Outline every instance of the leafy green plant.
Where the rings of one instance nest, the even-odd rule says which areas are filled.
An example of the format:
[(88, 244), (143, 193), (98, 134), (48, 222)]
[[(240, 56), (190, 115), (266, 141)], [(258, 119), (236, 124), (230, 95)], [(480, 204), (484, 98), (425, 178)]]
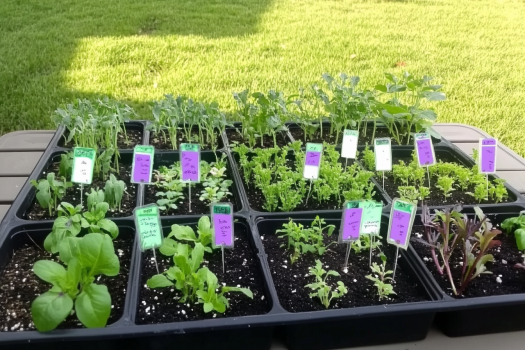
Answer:
[(493, 182), (489, 188), (489, 195), (494, 201), (496, 203), (502, 202), (507, 196), (508, 198), (508, 194), (507, 190), (504, 185), (505, 181), (504, 179), (501, 179), (497, 178), (499, 179), (494, 179)]
[(362, 159), (366, 169), (371, 170), (369, 171), (375, 170), (375, 153), (366, 146), (363, 152)]
[(71, 179), (72, 174), (73, 160), (73, 152), (71, 151), (64, 154), (61, 154), (61, 159), (59, 165), (59, 174), (58, 172), (59, 177), (67, 179)]
[(109, 209), (109, 205), (105, 202), (101, 202), (96, 204), (91, 210), (83, 213), (82, 215), (81, 224), (82, 228), (86, 228), (91, 233), (106, 233), (110, 235), (114, 239), (118, 238), (119, 231), (117, 226), (114, 222), (110, 220), (105, 218), (106, 214)]
[(177, 252), (177, 247), (179, 243), (173, 238), (175, 238), (180, 241), (188, 241), (202, 244), (205, 251), (211, 253), (212, 251), (211, 247), (212, 241), (212, 232), (210, 220), (208, 216), (203, 216), (198, 220), (197, 231), (197, 236), (194, 230), (189, 226), (183, 226), (175, 224), (171, 226), (171, 232), (164, 239), (162, 245), (159, 249), (162, 254), (166, 256), (174, 256)]
[(82, 214), (81, 216), (82, 209), (81, 205), (74, 206), (66, 202), (62, 202), (58, 207), (58, 216), (54, 221), (51, 233), (47, 235), (44, 241), (44, 249), (49, 252), (56, 254), (58, 251), (60, 242), (67, 237), (74, 237), (78, 235), (82, 228)]
[(480, 203), (483, 201), (487, 201), (488, 199), (488, 192), (485, 184), (481, 183), (475, 186), (474, 193), (471, 192), (467, 192), (467, 194), (471, 195)]
[(331, 301), (340, 297), (349, 292), (342, 281), (337, 281), (337, 287), (333, 291), (331, 286), (326, 282), (329, 276), (340, 276), (338, 272), (331, 270), (329, 271), (323, 270), (321, 261), (317, 260), (315, 267), (310, 267), (309, 271), (309, 275), (314, 276), (316, 281), (304, 287), (311, 289), (313, 293), (309, 293), (311, 298), (315, 297), (319, 298), (322, 304), (325, 308), (329, 308)]
[(45, 209), (48, 209), (50, 217), (53, 213), (55, 211), (59, 201), (63, 198), (66, 192), (67, 188), (73, 187), (71, 183), (66, 181), (65, 178), (61, 178), (62, 181), (56, 179), (54, 173), (48, 173), (46, 178), (42, 179), (37, 182), (36, 180), (31, 180), (31, 184), (36, 188), (36, 198), (40, 206)]
[(445, 175), (438, 177), (438, 179), (436, 185), (436, 187), (440, 189), (443, 193), (445, 197), (450, 197), (451, 193), (454, 189), (454, 178)]
[(417, 204), (418, 200), (419, 198), (420, 200), (420, 194), (418, 190), (413, 186), (399, 186), (398, 188), (398, 192), (401, 199), (404, 200)]
[(360, 234), (359, 238), (356, 240), (352, 242), (352, 249), (358, 254), (363, 250), (369, 250), (371, 245), (371, 237), (374, 237), (372, 245), (372, 250), (380, 248), (381, 245), (382, 247), (381, 237), (379, 234), (375, 233), (372, 233), (368, 234)]
[(113, 243), (107, 235), (88, 234), (82, 238), (68, 237), (59, 245), (60, 260), (67, 266), (67, 270), (61, 265), (55, 262), (46, 260), (39, 260), (34, 264), (33, 271), (41, 279), (53, 285), (49, 291), (40, 295), (32, 302), (31, 309), (32, 318), (36, 328), (42, 332), (52, 331), (72, 312), (74, 306), (75, 313), (82, 324), (89, 328), (105, 327), (111, 311), (111, 297), (106, 286), (94, 283), (97, 275), (116, 276), (120, 270), (119, 260), (114, 251)]
[(121, 208), (121, 203), (126, 187), (124, 181), (115, 179), (117, 178), (112, 174), (110, 174), (110, 178), (106, 182), (104, 190), (104, 196), (111, 209), (115, 209), (118, 207), (119, 211)]
[(519, 250), (521, 251), (525, 250), (525, 216), (523, 216), (524, 212), (520, 212), (519, 216), (506, 219), (502, 222), (501, 227), (506, 234), (514, 234), (516, 240), (516, 244)]
[(102, 190), (91, 188), (91, 192), (87, 195), (87, 201), (86, 199), (87, 205), (87, 209), (88, 211), (92, 211), (98, 203), (101, 203), (105, 201), (105, 195), (103, 190)]
[(197, 242), (191, 252), (189, 246), (185, 244), (178, 244), (176, 247), (176, 252), (173, 258), (175, 265), (161, 274), (158, 274), (148, 279), (147, 284), (149, 288), (155, 288), (174, 287), (182, 293), (182, 297), (179, 300), (180, 303), (188, 302), (197, 302), (203, 304), (203, 308), (206, 313), (214, 310), (218, 312), (223, 313), (229, 305), (228, 301), (224, 295), (225, 293), (234, 292), (240, 292), (253, 299), (253, 293), (248, 288), (243, 288), (220, 286), (216, 277), (207, 267), (201, 267), (203, 260), (205, 249), (201, 243)]
[(371, 267), (370, 267), (373, 273), (364, 277), (374, 282), (374, 285), (377, 289), (377, 294), (380, 300), (387, 298), (389, 295), (396, 294), (393, 289), (393, 285), (387, 282), (392, 280), (392, 277), (387, 276), (393, 274), (393, 271), (389, 270), (386, 270), (386, 263), (387, 259), (385, 255), (381, 252), (380, 257), (383, 264), (379, 265), (374, 261)]

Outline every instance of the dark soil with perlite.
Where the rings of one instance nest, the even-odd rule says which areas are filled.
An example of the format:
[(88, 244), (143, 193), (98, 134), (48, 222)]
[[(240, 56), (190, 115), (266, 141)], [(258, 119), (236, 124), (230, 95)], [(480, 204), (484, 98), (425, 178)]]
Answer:
[[(373, 282), (364, 277), (372, 273), (369, 264), (369, 250), (362, 250), (358, 255), (352, 250), (349, 260), (347, 272), (343, 270), (347, 244), (331, 245), (322, 256), (310, 253), (301, 255), (298, 260), (291, 264), (290, 259), (291, 252), (281, 245), (286, 243), (286, 239), (280, 239), (274, 234), (265, 234), (262, 238), (272, 277), (278, 293), (280, 303), (287, 311), (294, 312), (320, 311), (326, 309), (316, 297), (310, 298), (311, 289), (303, 287), (315, 281), (315, 277), (309, 274), (309, 268), (315, 266), (315, 261), (320, 260), (326, 271), (333, 270), (339, 273), (341, 277), (333, 276), (328, 277), (327, 281), (334, 291), (337, 281), (342, 281), (348, 290), (347, 294), (337, 299), (333, 299), (330, 305), (330, 309), (348, 308), (388, 304), (415, 302), (430, 300), (427, 294), (414, 275), (404, 262), (400, 254), (397, 267), (394, 286), (395, 295), (391, 295), (380, 301), (376, 293), (377, 289), (373, 286)], [(396, 247), (389, 245), (383, 245), (381, 249), (387, 257), (387, 270), (393, 270)], [(337, 231), (331, 237), (327, 237), (325, 232), (325, 245), (337, 240)], [(373, 257), (373, 262), (380, 264), (381, 260), (377, 255), (377, 248)]]
[[(50, 260), (61, 263), (57, 256), (53, 256), (32, 242), (27, 238), (29, 242), (13, 252), (13, 256), (3, 271), (0, 277), (0, 331), (6, 332), (11, 331), (22, 331), (35, 330), (31, 315), (31, 304), (36, 297), (50, 289), (52, 285), (39, 279), (32, 271), (34, 263), (39, 260)], [(112, 302), (112, 309), (107, 324), (111, 324), (122, 318), (127, 288), (128, 278), (132, 253), (133, 239), (118, 239), (113, 242), (120, 264), (120, 273), (115, 277), (101, 276), (94, 283), (106, 285), (111, 296)], [(74, 314), (69, 316), (56, 329), (85, 328)]]
[[(146, 286), (146, 281), (157, 273), (152, 251), (148, 250), (142, 254), (141, 291), (138, 308), (137, 324), (153, 324), (196, 320), (264, 314), (270, 310), (269, 296), (265, 294), (264, 280), (258, 258), (248, 240), (246, 228), (242, 225), (235, 225), (235, 241), (233, 250), (225, 249), (225, 274), (222, 270), (222, 256), (220, 248), (210, 253), (205, 253), (203, 265), (207, 266), (217, 277), (220, 284), (227, 286), (249, 288), (253, 294), (253, 300), (241, 293), (227, 293), (226, 296), (229, 300), (230, 307), (222, 314), (213, 310), (208, 313), (204, 313), (202, 304), (188, 302), (182, 303), (178, 302), (182, 294), (174, 287), (151, 289)], [(173, 257), (165, 257), (157, 249), (156, 253), (159, 271), (167, 271), (173, 264)]]

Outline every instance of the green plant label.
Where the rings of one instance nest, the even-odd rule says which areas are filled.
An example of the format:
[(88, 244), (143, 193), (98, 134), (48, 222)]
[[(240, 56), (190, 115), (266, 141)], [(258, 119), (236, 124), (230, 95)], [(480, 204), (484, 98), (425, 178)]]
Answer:
[(323, 148), (323, 144), (311, 143), (306, 143), (306, 152), (303, 170), (303, 177), (307, 179), (317, 179), (319, 175), (319, 170), (321, 162)]
[(233, 210), (232, 203), (213, 203), (211, 207), (212, 227), (213, 237), (212, 243), (214, 248), (221, 247), (229, 248), (233, 248), (234, 244)]
[(200, 146), (197, 144), (187, 144), (183, 143), (181, 146), (181, 181), (186, 182), (200, 182)]
[(486, 138), (484, 139), (480, 139), (478, 156), (479, 158), (478, 165), (479, 163), (479, 173), (492, 174), (496, 172), (496, 167), (497, 143), (497, 139), (493, 138)]
[(154, 154), (155, 150), (153, 146), (136, 146), (134, 150), (132, 166), (132, 174), (131, 183), (150, 184), (151, 182), (153, 167), (153, 162)]
[(361, 233), (367, 234), (374, 233), (379, 233), (380, 231), (382, 211), (383, 207), (383, 203), (379, 202), (371, 201), (360, 201), (359, 206), (363, 209), (363, 213), (361, 229)]
[(408, 246), (416, 211), (416, 205), (410, 202), (406, 202), (396, 198), (393, 202), (391, 210), (387, 240), (388, 243), (395, 245), (406, 250)]
[(142, 251), (158, 248), (162, 245), (163, 238), (162, 229), (158, 208), (156, 204), (151, 204), (146, 206), (136, 207), (133, 212), (136, 228), (140, 241), (140, 246)]
[(362, 218), (363, 210), (360, 206), (360, 201), (346, 201), (343, 207), (343, 211), (340, 229), (339, 238), (339, 243), (345, 243), (352, 242), (358, 239), (361, 231)]
[(375, 161), (376, 171), (392, 171), (392, 161), (391, 142), (390, 138), (376, 138), (374, 141), (374, 145)]
[(358, 136), (359, 134), (357, 130), (344, 130), (342, 145), (341, 154), (342, 157), (345, 158), (355, 159), (356, 157), (358, 141)]
[(76, 183), (85, 184), (92, 184), (93, 171), (96, 155), (96, 149), (76, 147), (73, 152), (72, 182)]
[(431, 139), (430, 134), (426, 133), (418, 133), (414, 135), (415, 146), (418, 162), (420, 167), (425, 167), (437, 164), (436, 163), (436, 159), (433, 145)]

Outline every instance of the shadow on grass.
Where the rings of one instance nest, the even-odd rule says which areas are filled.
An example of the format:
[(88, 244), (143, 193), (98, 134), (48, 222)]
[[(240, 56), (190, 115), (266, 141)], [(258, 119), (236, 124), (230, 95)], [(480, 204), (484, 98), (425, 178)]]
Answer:
[[(174, 0), (51, 0), (44, 2), (36, 0), (2, 0), (0, 4), (0, 134), (19, 129), (44, 129), (53, 127), (49, 119), (50, 113), (60, 105), (78, 98), (96, 99), (99, 95), (68, 89), (65, 85), (65, 75), (80, 40), (86, 37), (123, 36), (143, 35), (152, 36), (181, 35), (194, 35), (214, 38), (244, 36), (254, 33), (261, 17), (273, 0), (194, 0), (190, 1)], [(147, 103), (136, 101), (126, 101), (141, 112), (148, 111)]]

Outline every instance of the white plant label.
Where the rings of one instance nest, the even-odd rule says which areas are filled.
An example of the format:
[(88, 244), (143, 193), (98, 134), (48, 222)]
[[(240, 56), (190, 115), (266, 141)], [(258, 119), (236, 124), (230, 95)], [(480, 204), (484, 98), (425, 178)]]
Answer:
[(93, 170), (96, 154), (96, 149), (76, 147), (74, 150), (74, 155), (72, 173), (72, 182), (82, 184), (92, 184)]
[(390, 138), (376, 138), (374, 141), (374, 148), (376, 164), (376, 171), (392, 171), (392, 159), (391, 142)]
[(355, 159), (356, 157), (358, 141), (358, 131), (356, 130), (344, 130), (342, 145), (341, 155), (344, 159), (345, 158)]

